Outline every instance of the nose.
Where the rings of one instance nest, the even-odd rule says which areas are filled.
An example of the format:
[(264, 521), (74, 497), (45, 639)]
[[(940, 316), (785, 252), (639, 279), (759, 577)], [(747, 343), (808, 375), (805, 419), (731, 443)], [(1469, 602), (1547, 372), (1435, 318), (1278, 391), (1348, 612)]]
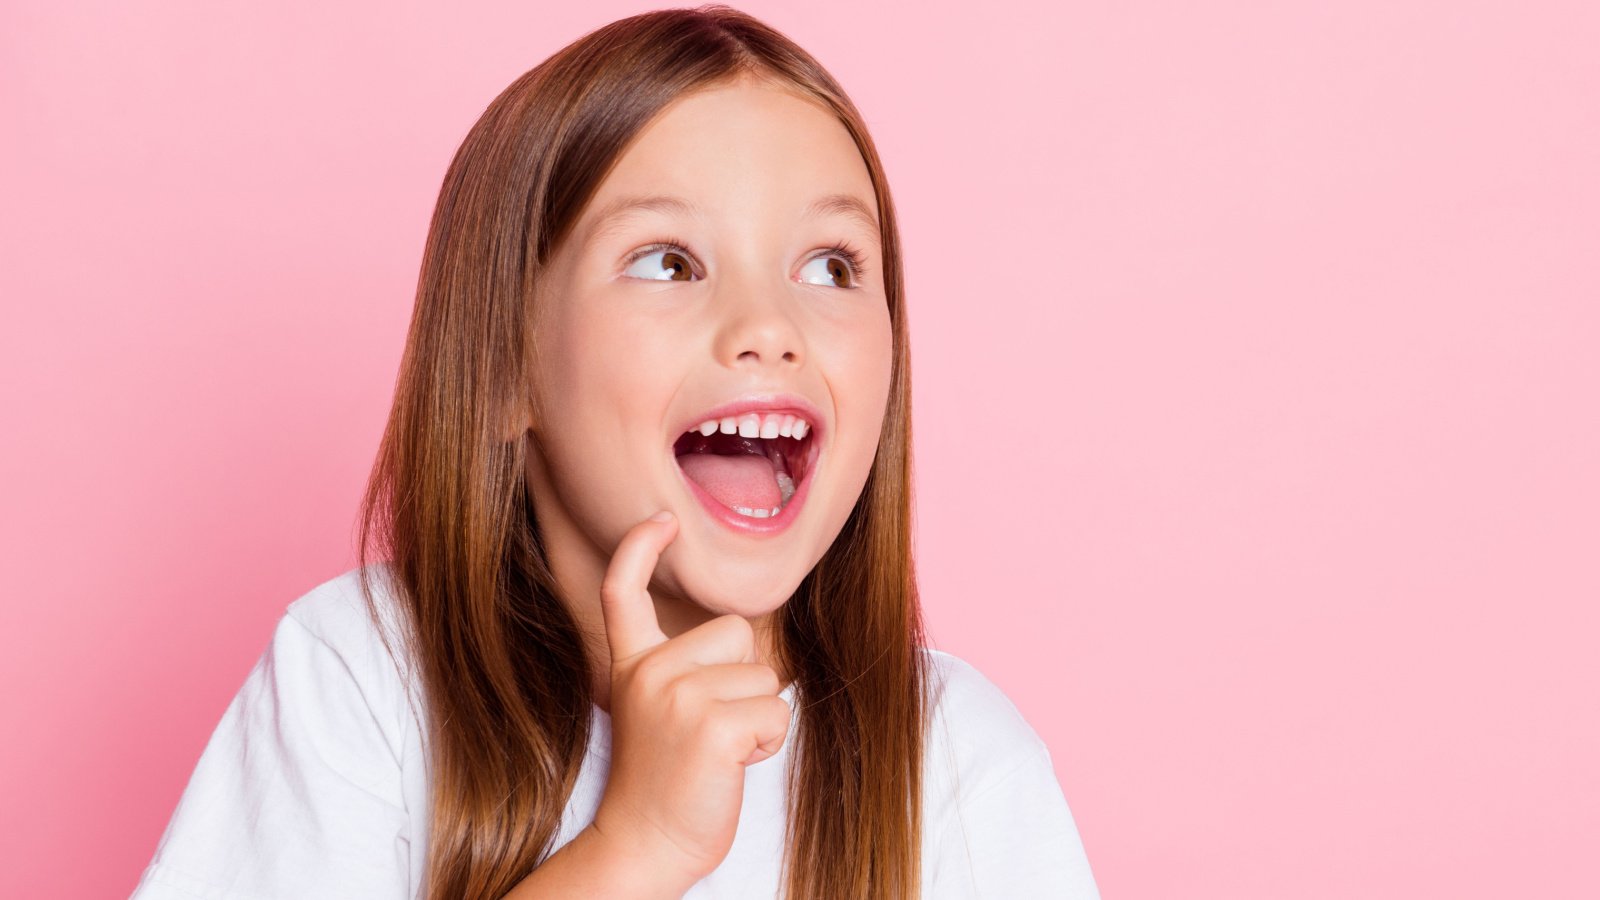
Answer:
[(732, 368), (750, 366), (759, 369), (796, 367), (804, 361), (805, 354), (802, 330), (794, 317), (792, 286), (766, 279), (744, 278), (724, 278), (716, 304), (722, 317), (716, 341), (716, 354), (720, 362)]

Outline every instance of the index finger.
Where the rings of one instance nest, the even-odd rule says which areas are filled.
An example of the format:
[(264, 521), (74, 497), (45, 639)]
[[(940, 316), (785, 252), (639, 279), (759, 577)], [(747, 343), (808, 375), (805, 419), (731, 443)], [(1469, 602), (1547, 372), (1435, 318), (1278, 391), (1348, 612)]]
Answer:
[(662, 550), (677, 535), (677, 522), (668, 512), (666, 520), (658, 515), (638, 523), (625, 534), (611, 559), (601, 585), (601, 607), (613, 664), (666, 641), (667, 637), (661, 629), (647, 587)]

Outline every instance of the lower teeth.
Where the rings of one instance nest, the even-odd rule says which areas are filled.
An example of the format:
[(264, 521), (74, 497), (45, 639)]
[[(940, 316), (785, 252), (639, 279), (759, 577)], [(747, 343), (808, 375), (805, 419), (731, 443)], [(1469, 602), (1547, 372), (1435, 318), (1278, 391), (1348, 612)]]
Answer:
[(780, 490), (781, 499), (779, 505), (769, 509), (754, 509), (743, 507), (734, 507), (735, 511), (743, 515), (755, 518), (775, 517), (794, 495), (796, 489), (793, 480), (787, 473), (777, 472), (776, 477), (777, 484)]

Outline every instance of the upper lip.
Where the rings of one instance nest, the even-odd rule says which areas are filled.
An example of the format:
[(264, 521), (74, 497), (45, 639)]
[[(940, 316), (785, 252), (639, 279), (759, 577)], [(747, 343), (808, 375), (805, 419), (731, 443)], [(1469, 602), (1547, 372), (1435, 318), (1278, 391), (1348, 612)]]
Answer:
[(807, 437), (819, 437), (826, 427), (818, 407), (802, 396), (790, 393), (775, 393), (766, 392), (748, 394), (700, 413), (691, 420), (681, 423), (672, 436), (674, 442), (686, 432), (696, 428), (708, 420), (739, 416), (751, 413), (787, 413), (804, 419), (813, 432)]

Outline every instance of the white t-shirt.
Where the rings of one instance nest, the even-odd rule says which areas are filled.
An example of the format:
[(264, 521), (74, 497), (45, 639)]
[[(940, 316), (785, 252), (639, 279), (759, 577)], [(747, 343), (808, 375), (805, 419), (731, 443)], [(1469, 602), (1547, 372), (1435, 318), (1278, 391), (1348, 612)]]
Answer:
[[(421, 892), (427, 841), (428, 785), (420, 693), (406, 663), (389, 656), (366, 610), (355, 570), (322, 584), (289, 606), (267, 647), (211, 736), (132, 900), (363, 900), (412, 900)], [(1078, 833), (1044, 744), (1002, 692), (970, 665), (943, 651), (928, 649), (936, 702), (924, 772), (923, 896), (930, 898), (1069, 898), (1099, 898)], [(784, 778), (791, 741), (777, 755), (748, 767), (742, 809), (732, 848), (719, 867), (685, 893), (685, 900), (776, 897), (786, 811)], [(554, 845), (558, 849), (592, 821), (607, 780), (611, 717), (595, 705), (588, 750)], [(377, 601), (391, 629), (400, 611), (377, 577)], [(792, 684), (782, 694), (794, 706)]]

